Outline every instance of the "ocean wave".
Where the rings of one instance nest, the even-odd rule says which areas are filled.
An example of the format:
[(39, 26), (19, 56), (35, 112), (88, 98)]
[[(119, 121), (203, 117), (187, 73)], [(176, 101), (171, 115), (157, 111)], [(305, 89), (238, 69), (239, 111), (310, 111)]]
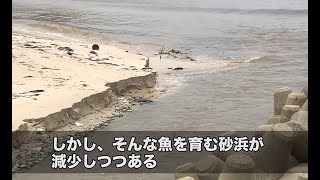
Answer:
[(202, 62), (219, 63), (231, 64), (236, 63), (255, 63), (259, 62), (268, 61), (272, 59), (274, 58), (271, 56), (266, 56), (268, 55), (262, 56), (242, 57), (234, 56), (226, 56), (220, 57), (222, 56), (215, 57), (205, 56), (199, 55), (201, 56), (196, 56), (194, 57), (197, 61)]
[(307, 15), (308, 13), (308, 9), (230, 9), (226, 8), (228, 9), (206, 9), (207, 12), (213, 12), (228, 13), (245, 14), (261, 14), (278, 15)]
[(18, 31), (18, 32), (20, 31), (24, 33), (31, 34), (36, 34), (48, 37), (48, 36), (60, 38), (69, 40), (78, 42), (80, 40), (72, 38), (61, 34), (59, 33), (45, 32), (39, 31), (27, 30), (22, 28), (18, 29), (20, 28), (13, 28), (14, 31)]
[(241, 60), (230, 61), (232, 62), (230, 63), (256, 63), (261, 62), (268, 61), (272, 59), (270, 56), (255, 56), (253, 57), (248, 58)]
[(249, 9), (229, 8), (211, 8), (191, 7), (158, 7), (150, 6), (149, 9), (151, 8), (155, 10), (160, 10), (160, 11), (164, 10), (171, 11), (179, 11), (198, 12), (215, 13), (232, 14), (260, 14), (279, 15), (307, 15), (308, 13), (308, 9)]

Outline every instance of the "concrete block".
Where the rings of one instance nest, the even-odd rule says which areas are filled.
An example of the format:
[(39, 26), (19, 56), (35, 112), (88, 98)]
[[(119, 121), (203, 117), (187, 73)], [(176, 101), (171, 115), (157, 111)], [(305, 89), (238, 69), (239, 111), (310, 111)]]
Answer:
[(275, 93), (274, 94), (274, 115), (280, 115), (281, 113), (281, 111), (284, 105), (286, 105), (288, 95), (293, 91), (291, 89), (287, 87), (282, 87), (284, 88), (280, 88), (276, 89)]

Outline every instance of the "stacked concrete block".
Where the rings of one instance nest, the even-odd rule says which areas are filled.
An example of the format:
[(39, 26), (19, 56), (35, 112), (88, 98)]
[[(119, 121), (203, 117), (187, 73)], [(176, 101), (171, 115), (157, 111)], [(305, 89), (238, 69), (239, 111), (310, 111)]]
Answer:
[(267, 132), (273, 131), (272, 130), (272, 129), (275, 124), (269, 124), (267, 125), (261, 125), (257, 127), (255, 131), (256, 131), (256, 135), (258, 136), (262, 136)]
[(308, 86), (306, 86), (300, 91), (307, 95), (308, 98)]
[(305, 93), (301, 92), (292, 92), (288, 95), (286, 104), (289, 105), (297, 105), (301, 107), (302, 107), (304, 103), (305, 103), (307, 99), (307, 95)]
[(224, 162), (215, 156), (213, 155), (207, 155), (199, 160), (196, 164), (195, 169), (200, 180), (218, 180), (219, 178), (220, 173), (224, 165)]
[[(202, 158), (195, 164), (187, 164), (181, 167), (193, 167), (197, 175), (193, 174), (188, 177), (184, 176), (185, 180), (190, 177), (194, 179), (197, 178), (200, 180), (248, 180), (268, 180), (285, 179), (288, 177), (286, 172), (291, 171), (296, 168), (300, 168), (301, 163), (305, 163), (307, 167), (308, 159), (308, 87), (306, 87), (300, 92), (293, 91), (287, 87), (277, 89), (274, 95), (274, 115), (270, 117), (265, 125), (261, 125), (256, 128), (255, 137), (262, 136), (263, 138), (264, 147), (255, 152), (236, 152), (232, 149), (226, 152), (215, 151), (213, 154)], [(234, 138), (235, 137), (242, 137), (239, 131), (230, 131), (219, 136)], [(297, 172), (291, 172), (296, 179), (308, 179), (308, 174), (304, 172), (297, 175), (298, 169)]]
[(281, 115), (274, 115), (270, 117), (267, 122), (266, 125), (275, 124), (282, 122), (281, 121), (281, 117), (282, 119)]
[(219, 178), (219, 180), (256, 180), (255, 168), (255, 164), (251, 158), (241, 153), (235, 153), (228, 157), (223, 168)]
[(308, 171), (308, 163), (301, 163), (287, 170), (286, 173), (307, 173)]
[(290, 121), (291, 123), (295, 123), (299, 125), (301, 128), (301, 130), (302, 136), (301, 136), (294, 142), (292, 150), (292, 154), (296, 157), (299, 162), (308, 162), (308, 132), (307, 134), (308, 128), (308, 111), (300, 110), (300, 111), (295, 113), (292, 117)]
[(289, 169), (299, 164), (299, 163), (295, 156), (291, 155), (290, 154), (289, 159), (286, 169)]
[(299, 178), (306, 179), (308, 179), (308, 164), (306, 163), (302, 163), (300, 164), (299, 164), (287, 170), (284, 174), (279, 180), (299, 180)]
[(308, 111), (308, 99), (301, 108), (300, 110)]
[[(228, 151), (215, 151), (211, 154), (215, 156), (224, 162), (225, 162), (228, 157), (232, 154), (236, 152), (232, 150)], [(223, 133), (219, 136), (224, 137), (229, 137), (233, 139), (235, 137), (239, 135), (240, 134), (236, 131), (230, 131)]]
[[(275, 173), (284, 172), (287, 168), (289, 162), (289, 158), (291, 151), (292, 146), (292, 142), (297, 135), (294, 133), (289, 133), (293, 129), (285, 123), (280, 123), (272, 126), (271, 131), (265, 133), (263, 136), (264, 147), (255, 153), (254, 161), (256, 164), (257, 169), (261, 169), (264, 172), (270, 172)], [(274, 177), (275, 180), (278, 177)]]
[(175, 169), (174, 177), (175, 179), (179, 179), (187, 176), (195, 178), (196, 175), (192, 174), (195, 172), (195, 164), (193, 162), (189, 162), (189, 163), (184, 164), (180, 166)]
[(301, 125), (302, 126), (306, 129), (303, 129), (307, 131), (308, 129), (308, 111), (302, 110), (299, 111), (293, 114), (290, 121), (300, 123)]
[(281, 114), (280, 123), (282, 123), (286, 122), (290, 120), (292, 115), (296, 112), (300, 110), (300, 106), (296, 105), (285, 105), (282, 109)]
[(287, 87), (283, 87), (283, 88), (276, 89), (276, 92), (274, 94), (274, 115), (280, 115), (281, 113), (282, 108), (286, 105), (288, 95), (293, 91), (291, 89)]

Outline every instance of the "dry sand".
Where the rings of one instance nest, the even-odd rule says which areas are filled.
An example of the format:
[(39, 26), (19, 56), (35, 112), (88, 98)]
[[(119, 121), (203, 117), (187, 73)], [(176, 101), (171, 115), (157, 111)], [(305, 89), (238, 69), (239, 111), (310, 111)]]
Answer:
[[(95, 94), (101, 95), (95, 98), (101, 98), (102, 92), (104, 97), (109, 88), (105, 83), (112, 83), (131, 79), (129, 83), (133, 83), (133, 85), (144, 85), (147, 87), (153, 87), (155, 82), (154, 73), (149, 69), (145, 69), (147, 62), (147, 57), (140, 55), (129, 53), (124, 50), (115, 47), (104, 45), (99, 45), (100, 49), (90, 53), (92, 44), (84, 44), (72, 42), (65, 42), (61, 40), (53, 40), (35, 37), (23, 34), (12, 33), (12, 38), (12, 55), (13, 75), (12, 106), (13, 111), (12, 126), (12, 131), (16, 130), (29, 119), (29, 122), (44, 122), (49, 115), (53, 115), (57, 118), (65, 118), (60, 114), (65, 112), (67, 117), (72, 116), (72, 112), (76, 114), (77, 118), (91, 113), (81, 111), (84, 106), (88, 106), (95, 110), (98, 108), (90, 97)], [(50, 131), (60, 125), (48, 126)], [(69, 123), (66, 120), (63, 124)], [(138, 84), (141, 80), (143, 84)], [(126, 84), (121, 86), (128, 86), (127, 82)], [(108, 100), (105, 100), (108, 105)], [(69, 48), (73, 49), (68, 51)], [(46, 127), (42, 127), (46, 130)]]

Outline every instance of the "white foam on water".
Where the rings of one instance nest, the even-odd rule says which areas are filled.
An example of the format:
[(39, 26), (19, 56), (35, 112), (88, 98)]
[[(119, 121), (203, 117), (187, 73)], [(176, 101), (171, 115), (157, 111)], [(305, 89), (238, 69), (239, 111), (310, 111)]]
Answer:
[(243, 58), (239, 60), (231, 61), (233, 63), (256, 63), (264, 61), (271, 59), (269, 56), (252, 56), (254, 57)]
[[(47, 37), (58, 38), (75, 42), (81, 42), (81, 39), (72, 37), (67, 35), (65, 34), (67, 33), (54, 32), (57, 30), (55, 29), (52, 30), (47, 28), (48, 24), (46, 23), (40, 22), (39, 21), (37, 25), (36, 22), (32, 21), (28, 21), (22, 22), (16, 20), (16, 21), (13, 22), (12, 30), (18, 32), (24, 33), (32, 35), (36, 35), (44, 37)], [(54, 27), (58, 27), (54, 24), (50, 24), (49, 26)]]

